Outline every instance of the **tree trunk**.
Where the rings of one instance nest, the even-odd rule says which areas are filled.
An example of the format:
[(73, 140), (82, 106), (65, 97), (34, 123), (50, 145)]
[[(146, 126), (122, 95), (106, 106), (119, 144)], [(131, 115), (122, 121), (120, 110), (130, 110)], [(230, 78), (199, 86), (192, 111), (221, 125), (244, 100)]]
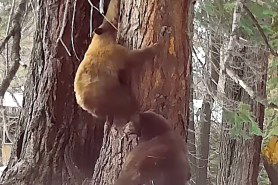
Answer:
[[(121, 6), (121, 18), (119, 28), (119, 41), (130, 48), (141, 48), (152, 43), (157, 42), (162, 43), (162, 48), (154, 62), (149, 61), (143, 68), (140, 74), (136, 73), (132, 76), (133, 82), (133, 88), (140, 103), (142, 111), (152, 108), (158, 113), (173, 121), (173, 126), (186, 140), (186, 131), (189, 115), (189, 101), (190, 95), (189, 91), (190, 77), (189, 48), (189, 38), (187, 34), (188, 20), (187, 20), (190, 1), (176, 0), (178, 1), (164, 0), (159, 1), (155, 0), (126, 0)], [(117, 177), (124, 162), (127, 152), (131, 150), (137, 142), (136, 138), (124, 136), (121, 131), (119, 133), (112, 127), (106, 124), (102, 150), (96, 166), (91, 184), (100, 185), (112, 184)]]
[[(223, 116), (223, 127), (221, 131), (220, 156), (220, 168), (218, 176), (218, 184), (222, 185), (235, 185), (239, 184), (250, 185), (254, 185), (258, 184), (258, 179), (260, 159), (261, 145), (262, 141), (262, 137), (258, 136), (253, 136), (249, 139), (242, 138), (238, 139), (234, 138), (231, 134), (231, 130), (230, 130), (232, 123), (227, 119), (230, 115), (228, 111), (224, 111)], [(234, 101), (241, 102), (251, 105), (253, 113), (254, 114), (259, 127), (261, 130), (263, 126), (264, 114), (264, 106), (259, 103), (250, 100), (250, 99), (246, 92), (238, 85), (232, 82), (230, 78), (226, 78), (226, 95)], [(244, 61), (235, 56), (233, 67), (238, 66), (237, 69), (241, 69), (236, 71), (237, 75), (243, 78), (252, 76), (254, 80), (260, 75), (256, 74), (250, 74), (250, 69), (244, 65)], [(253, 56), (253, 61), (265, 67), (267, 63), (267, 57), (263, 51), (259, 51), (257, 56)], [(259, 94), (265, 96), (265, 85), (266, 81), (265, 77), (261, 77), (261, 81), (259, 85), (254, 87), (254, 91)], [(241, 58), (245, 58), (248, 52), (248, 48), (244, 48), (244, 53), (240, 54)], [(246, 124), (242, 129), (246, 131), (250, 129)]]
[(188, 125), (188, 139), (187, 144), (188, 142), (189, 161), (191, 170), (191, 174), (190, 185), (195, 185), (196, 183), (198, 169), (196, 157), (196, 139), (195, 124), (194, 113), (194, 109), (193, 98), (194, 100), (193, 93), (193, 77), (191, 80), (190, 105), (190, 117)]
[[(91, 40), (89, 36), (90, 26), (90, 6), (87, 0), (73, 0), (61, 1), (40, 0), (38, 3), (38, 17), (36, 25), (36, 30), (28, 80), (25, 87), (25, 97), (24, 104), (19, 123), (20, 127), (10, 161), (1, 178), (2, 184), (18, 184), (23, 185), (38, 184), (51, 184), (55, 185), (66, 184), (80, 184), (85, 178), (89, 178), (92, 170), (97, 159), (101, 147), (103, 134), (103, 124), (94, 119), (89, 115), (77, 106), (73, 90), (73, 82), (76, 70), (80, 62), (76, 57), (82, 59), (85, 52)], [(94, 13), (94, 25), (98, 25), (102, 20), (95, 10)], [(72, 41), (75, 47), (73, 48)]]
[(210, 184), (208, 174), (209, 170), (208, 166), (209, 160), (210, 144), (210, 140), (211, 118), (213, 106), (214, 101), (211, 93), (217, 95), (217, 87), (219, 79), (220, 52), (219, 44), (221, 40), (215, 37), (214, 33), (211, 33), (210, 38), (210, 59), (211, 63), (209, 63), (208, 70), (206, 73), (211, 75), (207, 78), (208, 82), (206, 85), (209, 90), (211, 91), (204, 95), (203, 100), (200, 116), (201, 117), (200, 122), (200, 144), (198, 147), (198, 158), (199, 156), (198, 165), (198, 169), (196, 183), (198, 185), (205, 185)]
[(198, 169), (196, 183), (198, 185), (205, 185), (209, 184), (208, 177), (208, 165), (210, 145), (210, 133), (211, 121), (212, 105), (213, 101), (208, 93), (203, 99), (203, 101), (200, 116), (201, 116), (200, 123), (200, 144), (197, 149), (198, 149)]
[[(251, 69), (248, 66), (248, 61), (252, 61), (252, 65), (263, 66), (267, 58), (264, 53), (264, 52), (257, 48), (257, 52), (252, 50), (256, 48), (249, 48), (240, 42), (239, 37), (245, 37), (241, 34), (239, 25), (243, 8), (244, 0), (237, 0), (233, 16), (232, 31), (231, 31), (229, 43), (225, 55), (224, 60), (225, 70), (229, 76), (227, 76), (225, 84), (225, 95), (228, 99), (229, 109), (234, 108), (241, 102), (250, 105), (254, 114), (257, 119), (260, 128), (262, 128), (262, 122), (261, 120), (262, 116), (256, 113), (261, 111), (256, 102), (252, 101), (246, 88), (242, 88), (232, 75), (233, 73), (245, 83), (249, 79), (248, 87), (256, 93), (260, 93), (261, 91), (254, 82), (261, 81), (263, 78), (258, 74), (253, 73)], [(231, 115), (229, 110), (223, 110), (223, 119), (220, 142), (220, 164), (218, 176), (218, 185), (235, 185), (239, 184), (250, 185), (256, 185), (259, 171), (259, 166), (261, 146), (261, 138), (257, 136), (253, 136), (249, 139), (243, 138), (245, 137), (237, 138), (233, 137), (231, 131), (232, 123), (229, 118)], [(241, 129), (247, 133), (250, 129), (249, 125), (244, 124)]]
[[(90, 5), (87, 0), (74, 0), (60, 1), (40, 0), (39, 5), (37, 25), (30, 67), (29, 79), (26, 85), (24, 106), (20, 119), (20, 127), (11, 159), (1, 178), (2, 184), (38, 185), (43, 184), (47, 185), (74, 184), (94, 184), (101, 185), (112, 184), (119, 174), (127, 152), (136, 144), (137, 139), (122, 134), (122, 130), (117, 130), (109, 124), (105, 125), (94, 119), (76, 104), (73, 88), (73, 82), (76, 70), (80, 62), (77, 58), (82, 59), (85, 52), (90, 42)], [(186, 139), (186, 131), (189, 115), (189, 86), (190, 82), (189, 41), (187, 34), (187, 18), (190, 1), (154, 1), (127, 0), (121, 5), (122, 18), (119, 30), (119, 38), (123, 43), (131, 48), (138, 48), (148, 45), (152, 42), (161, 42), (163, 47), (157, 59), (153, 62), (147, 63), (141, 75), (133, 75), (134, 89), (141, 104), (142, 110), (153, 108), (158, 112), (174, 122), (173, 126)], [(99, 25), (102, 20), (97, 11), (93, 11), (94, 26)], [(96, 1), (91, 0), (97, 5)]]
[[(188, 126), (188, 136), (187, 140), (188, 146), (189, 160), (191, 171), (191, 178), (189, 184), (191, 185), (195, 185), (196, 183), (197, 172), (198, 168), (197, 169), (196, 150), (196, 138), (194, 114), (194, 101), (193, 103), (194, 97), (194, 92), (193, 77), (192, 73), (193, 69), (192, 62), (193, 62), (192, 53), (190, 53), (190, 58), (189, 56), (190, 62), (191, 81), (190, 88), (190, 104), (189, 102), (190, 108), (190, 112)], [(194, 17), (194, 5), (192, 2), (190, 5), (189, 11), (188, 28), (188, 32), (190, 33), (191, 47), (190, 45), (191, 51), (193, 48), (193, 43), (192, 43), (194, 31), (194, 27), (193, 23)]]

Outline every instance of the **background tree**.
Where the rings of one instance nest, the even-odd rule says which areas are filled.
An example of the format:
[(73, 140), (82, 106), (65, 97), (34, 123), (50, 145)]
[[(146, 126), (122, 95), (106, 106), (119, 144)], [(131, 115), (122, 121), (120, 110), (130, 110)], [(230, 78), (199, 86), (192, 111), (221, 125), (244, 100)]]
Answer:
[[(9, 163), (1, 178), (2, 184), (111, 184), (116, 178), (124, 161), (124, 155), (136, 144), (136, 138), (128, 138), (109, 124), (100, 123), (78, 107), (75, 101), (73, 89), (73, 81), (76, 69), (90, 42), (90, 38), (93, 28), (100, 24), (102, 18), (93, 6), (99, 7), (98, 1), (75, 0), (59, 1), (38, 0), (37, 5), (37, 13), (36, 28), (28, 78), (25, 88), (25, 99), (19, 123), (20, 127), (17, 134), (16, 143)], [(189, 38), (186, 31), (188, 23), (186, 18), (188, 14), (190, 1), (141, 1), (122, 1), (121, 11), (122, 19), (119, 28), (119, 34), (120, 42), (132, 48), (139, 48), (154, 42), (161, 42), (164, 46), (159, 56), (154, 63), (150, 62), (144, 66), (144, 74), (134, 75), (134, 89), (141, 104), (142, 110), (153, 108), (173, 122), (173, 126), (186, 140), (186, 130), (189, 113), (189, 86), (190, 82), (189, 45)], [(104, 12), (109, 2), (105, 1)]]
[[(207, 158), (200, 158), (206, 155), (197, 155), (198, 165), (197, 175), (207, 173), (208, 177), (206, 184), (229, 184), (238, 183), (255, 184), (258, 182), (261, 184), (268, 184), (268, 179), (260, 161), (261, 141), (262, 135), (266, 142), (274, 135), (276, 122), (274, 114), (277, 113), (276, 102), (272, 95), (277, 89), (273, 78), (266, 75), (273, 72), (271, 65), (268, 68), (268, 60), (276, 57), (277, 34), (275, 21), (277, 14), (273, 12), (277, 9), (277, 2), (273, 1), (247, 2), (243, 2), (245, 6), (236, 13), (241, 15), (239, 20), (236, 15), (237, 25), (236, 32), (231, 32), (233, 13), (236, 7), (236, 1), (200, 1), (196, 6), (195, 33), (193, 45), (194, 49), (193, 75), (194, 81), (194, 91), (195, 123), (197, 150), (197, 154), (209, 154)], [(207, 98), (206, 94), (210, 94), (215, 104), (211, 105), (211, 119), (205, 120), (211, 124), (210, 132), (203, 132), (207, 131), (204, 127), (208, 128), (209, 124), (204, 124), (203, 118), (209, 114), (203, 111), (202, 106)], [(218, 73), (213, 55), (217, 56), (217, 49), (220, 54), (220, 70)], [(208, 139), (204, 139), (209, 134), (210, 138), (209, 147), (202, 147), (201, 143), (208, 143)], [(231, 34), (234, 39), (233, 47), (229, 47), (229, 40)], [(215, 91), (209, 79), (213, 80), (214, 84), (217, 84), (217, 91)], [(222, 182), (216, 181), (217, 177), (224, 178)], [(219, 75), (219, 81), (215, 81), (215, 74)], [(264, 107), (266, 107), (266, 117), (264, 120)], [(210, 36), (217, 38), (213, 43)], [(262, 128), (263, 124), (268, 126), (264, 128), (262, 134)], [(250, 175), (241, 175), (246, 171)], [(199, 183), (205, 175), (198, 179)], [(227, 60), (227, 53), (231, 54)], [(208, 161), (208, 167), (205, 166), (206, 161)], [(217, 70), (214, 74), (211, 70)], [(268, 89), (265, 88), (268, 82)], [(229, 62), (224, 65), (224, 61)], [(210, 50), (214, 47), (216, 50)], [(271, 156), (275, 156), (274, 152)]]
[[(0, 13), (1, 17), (0, 24), (0, 36), (1, 40), (0, 45), (0, 107), (1, 114), (0, 119), (0, 133), (2, 154), (3, 164), (6, 164), (6, 160), (9, 159), (11, 145), (14, 140), (15, 131), (18, 127), (17, 123), (18, 115), (22, 102), (22, 95), (23, 87), (26, 77), (26, 68), (29, 64), (27, 61), (30, 55), (31, 48), (30, 43), (32, 43), (32, 34), (29, 33), (33, 31), (32, 24), (34, 20), (30, 15), (30, 10), (34, 2), (24, 1), (14, 1), (0, 1)], [(10, 107), (12, 106), (16, 106), (18, 108)]]

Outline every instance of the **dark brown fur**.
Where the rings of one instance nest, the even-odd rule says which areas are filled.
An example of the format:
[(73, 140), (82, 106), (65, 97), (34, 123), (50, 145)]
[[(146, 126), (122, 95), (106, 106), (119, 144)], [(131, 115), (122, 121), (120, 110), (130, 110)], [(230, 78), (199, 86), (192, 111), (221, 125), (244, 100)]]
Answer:
[(140, 144), (131, 151), (126, 160), (119, 178), (114, 185), (140, 185), (149, 183), (152, 179), (157, 185), (184, 185), (190, 178), (190, 169), (188, 159), (188, 153), (186, 145), (182, 138), (177, 134), (172, 131), (166, 119), (156, 113), (148, 111), (140, 114), (139, 122), (137, 126), (141, 133), (140, 140), (139, 138)]

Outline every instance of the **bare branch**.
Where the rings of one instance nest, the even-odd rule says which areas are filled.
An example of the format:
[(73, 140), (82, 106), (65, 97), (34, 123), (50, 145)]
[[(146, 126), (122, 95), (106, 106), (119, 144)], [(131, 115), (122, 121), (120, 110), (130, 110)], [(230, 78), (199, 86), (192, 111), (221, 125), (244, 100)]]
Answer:
[(69, 0), (66, 1), (66, 2), (63, 18), (62, 27), (60, 31), (59, 38), (58, 36), (57, 42), (58, 42), (60, 41), (64, 47), (69, 56), (72, 56), (69, 50), (66, 45), (63, 41), (62, 39), (66, 25), (67, 19), (66, 19), (68, 11), (69, 4)]
[(4, 142), (6, 142), (5, 139), (5, 137), (6, 135), (9, 140), (10, 141), (13, 143), (14, 142), (14, 138), (11, 137), (8, 130), (7, 126), (8, 124), (8, 120), (6, 118), (5, 111), (4, 107), (1, 112), (2, 112), (3, 127), (4, 133), (5, 134), (3, 139), (4, 139), (3, 143)]
[(265, 106), (269, 108), (273, 108), (277, 110), (278, 106), (272, 103), (268, 103), (266, 99), (255, 93), (253, 89), (240, 78), (233, 70), (230, 66), (230, 61), (234, 60), (233, 59), (233, 52), (235, 49), (235, 45), (236, 47), (239, 38), (238, 36), (239, 22), (240, 24), (242, 9), (244, 8), (244, 4), (243, 1), (238, 0), (236, 4), (236, 6), (233, 17), (232, 30), (230, 37), (230, 39), (228, 44), (228, 48), (226, 54), (224, 58), (224, 62), (225, 66), (223, 72), (229, 76), (233, 81), (239, 85), (248, 93), (251, 98)]
[(13, 14), (14, 14), (15, 4), (15, 0), (13, 0), (12, 5), (12, 7), (10, 11), (8, 22), (6, 31), (6, 35), (8, 35), (10, 28), (10, 26)]
[(15, 60), (13, 65), (9, 71), (7, 76), (5, 77), (0, 85), (0, 97), (3, 97), (5, 93), (10, 85), (10, 84), (16, 73), (17, 72), (20, 65), (19, 60)]
[(91, 1), (92, 0), (88, 0), (88, 1), (91, 6), (92, 7), (98, 11), (104, 18), (109, 24), (117, 30), (118, 30), (116, 26), (110, 21), (112, 20), (110, 20), (102, 13), (101, 12)]
[(5, 38), (0, 45), (0, 53), (2, 53), (3, 49), (4, 49), (6, 44), (13, 35), (14, 37), (14, 30), (11, 30), (7, 36)]
[(78, 61), (80, 61), (79, 57), (78, 57), (75, 49), (74, 40), (74, 25), (76, 10), (76, 6), (77, 0), (74, 1), (73, 14), (72, 18), (71, 31), (71, 42), (74, 54)]
[(258, 22), (258, 21), (253, 14), (245, 4), (243, 4), (243, 7), (244, 9), (252, 20), (257, 28), (262, 37), (264, 41), (271, 53), (273, 55), (277, 57), (278, 57), (278, 53), (271, 47), (265, 34), (262, 28)]
[(90, 37), (92, 37), (93, 33), (93, 16), (94, 10), (93, 12), (94, 8), (92, 7), (91, 6), (90, 13)]
[(99, 9), (101, 14), (104, 14), (104, 0), (100, 0), (99, 5)]
[(17, 107), (21, 107), (20, 103), (18, 101), (15, 96), (13, 92), (9, 91), (8, 92), (11, 96), (14, 102), (16, 103)]
[(198, 56), (195, 48), (193, 46), (192, 48), (193, 52), (197, 60), (202, 67), (202, 69), (205, 69), (205, 64), (203, 64), (201, 60), (200, 60)]
[(20, 62), (20, 49), (21, 31), (22, 19), (25, 11), (26, 9), (27, 0), (21, 0), (21, 3), (20, 1), (19, 6), (13, 18), (12, 25), (12, 29), (10, 33), (7, 35), (12, 35), (9, 37), (13, 36), (12, 51), (12, 55), (11, 57), (14, 62), (13, 66), (12, 66), (7, 75), (4, 79), (0, 85), (0, 98), (4, 98), (3, 97), (16, 73), (17, 72), (20, 65), (19, 60)]
[(242, 87), (248, 94), (251, 98), (265, 106), (265, 107), (274, 109), (278, 109), (278, 106), (273, 103), (268, 103), (267, 99), (263, 98), (255, 93), (253, 89), (249, 86), (233, 71), (230, 66), (226, 66), (225, 71), (226, 69), (226, 74), (236, 83)]

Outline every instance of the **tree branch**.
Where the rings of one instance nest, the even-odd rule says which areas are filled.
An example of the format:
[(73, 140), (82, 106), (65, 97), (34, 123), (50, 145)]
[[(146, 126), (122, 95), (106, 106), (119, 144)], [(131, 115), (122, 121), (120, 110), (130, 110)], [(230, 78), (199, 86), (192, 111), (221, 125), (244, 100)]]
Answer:
[(263, 98), (254, 92), (254, 90), (249, 86), (233, 71), (230, 66), (225, 66), (225, 72), (232, 80), (243, 88), (248, 94), (252, 99), (260, 103), (265, 106), (265, 107), (274, 109), (278, 109), (278, 105), (277, 105), (273, 103), (268, 103), (268, 101), (264, 98)]
[(273, 55), (277, 57), (278, 57), (278, 53), (273, 49), (269, 43), (267, 38), (262, 28), (258, 22), (258, 21), (253, 14), (245, 4), (242, 5), (244, 9), (252, 20), (257, 28), (264, 41), (271, 53)]
[[(233, 81), (239, 85), (248, 93), (251, 98), (265, 106), (265, 107), (270, 108), (278, 109), (278, 105), (276, 105), (273, 103), (268, 103), (266, 99), (260, 96), (256, 93), (255, 93), (253, 89), (240, 78), (233, 70), (230, 66), (230, 62), (228, 62), (233, 60), (233, 56), (232, 51), (234, 51), (239, 37), (238, 36), (238, 31), (240, 26), (239, 26), (241, 18), (242, 9), (245, 9), (244, 2), (243, 0), (238, 0), (236, 4), (236, 6), (233, 17), (232, 30), (230, 36), (230, 38), (226, 54), (224, 58), (224, 70), (223, 72), (229, 76)], [(260, 29), (262, 28), (259, 25)]]
[(114, 30), (118, 30), (118, 28), (113, 24), (111, 20), (109, 20), (110, 16), (109, 18), (105, 15), (102, 13), (101, 12), (91, 1), (92, 0), (88, 0), (88, 2), (91, 6), (92, 7), (99, 12), (108, 23), (114, 28), (116, 29)]
[(17, 99), (16, 98), (13, 92), (9, 91), (8, 92), (11, 96), (14, 102), (16, 103), (17, 107), (20, 107), (21, 109), (21, 106)]
[[(5, 38), (3, 43), (8, 41), (9, 40), (12, 35), (13, 37), (11, 60), (15, 62), (9, 71), (6, 77), (5, 77), (0, 85), (0, 98), (3, 98), (5, 93), (10, 85), (10, 84), (16, 73), (17, 72), (20, 65), (19, 60), (20, 62), (20, 48), (21, 32), (22, 18), (24, 13), (26, 9), (27, 0), (21, 0), (21, 3), (20, 1), (19, 6), (13, 18), (12, 25), (12, 29), (8, 36), (10, 35), (9, 39), (8, 37)], [(1, 52), (1, 48), (0, 46), (0, 50)], [(2, 45), (2, 44), (0, 45), (1, 47)]]
[(0, 55), (4, 49), (6, 44), (13, 35), (14, 37), (14, 29), (12, 29), (9, 33), (8, 35), (7, 33), (7, 35), (1, 43), (0, 46)]

